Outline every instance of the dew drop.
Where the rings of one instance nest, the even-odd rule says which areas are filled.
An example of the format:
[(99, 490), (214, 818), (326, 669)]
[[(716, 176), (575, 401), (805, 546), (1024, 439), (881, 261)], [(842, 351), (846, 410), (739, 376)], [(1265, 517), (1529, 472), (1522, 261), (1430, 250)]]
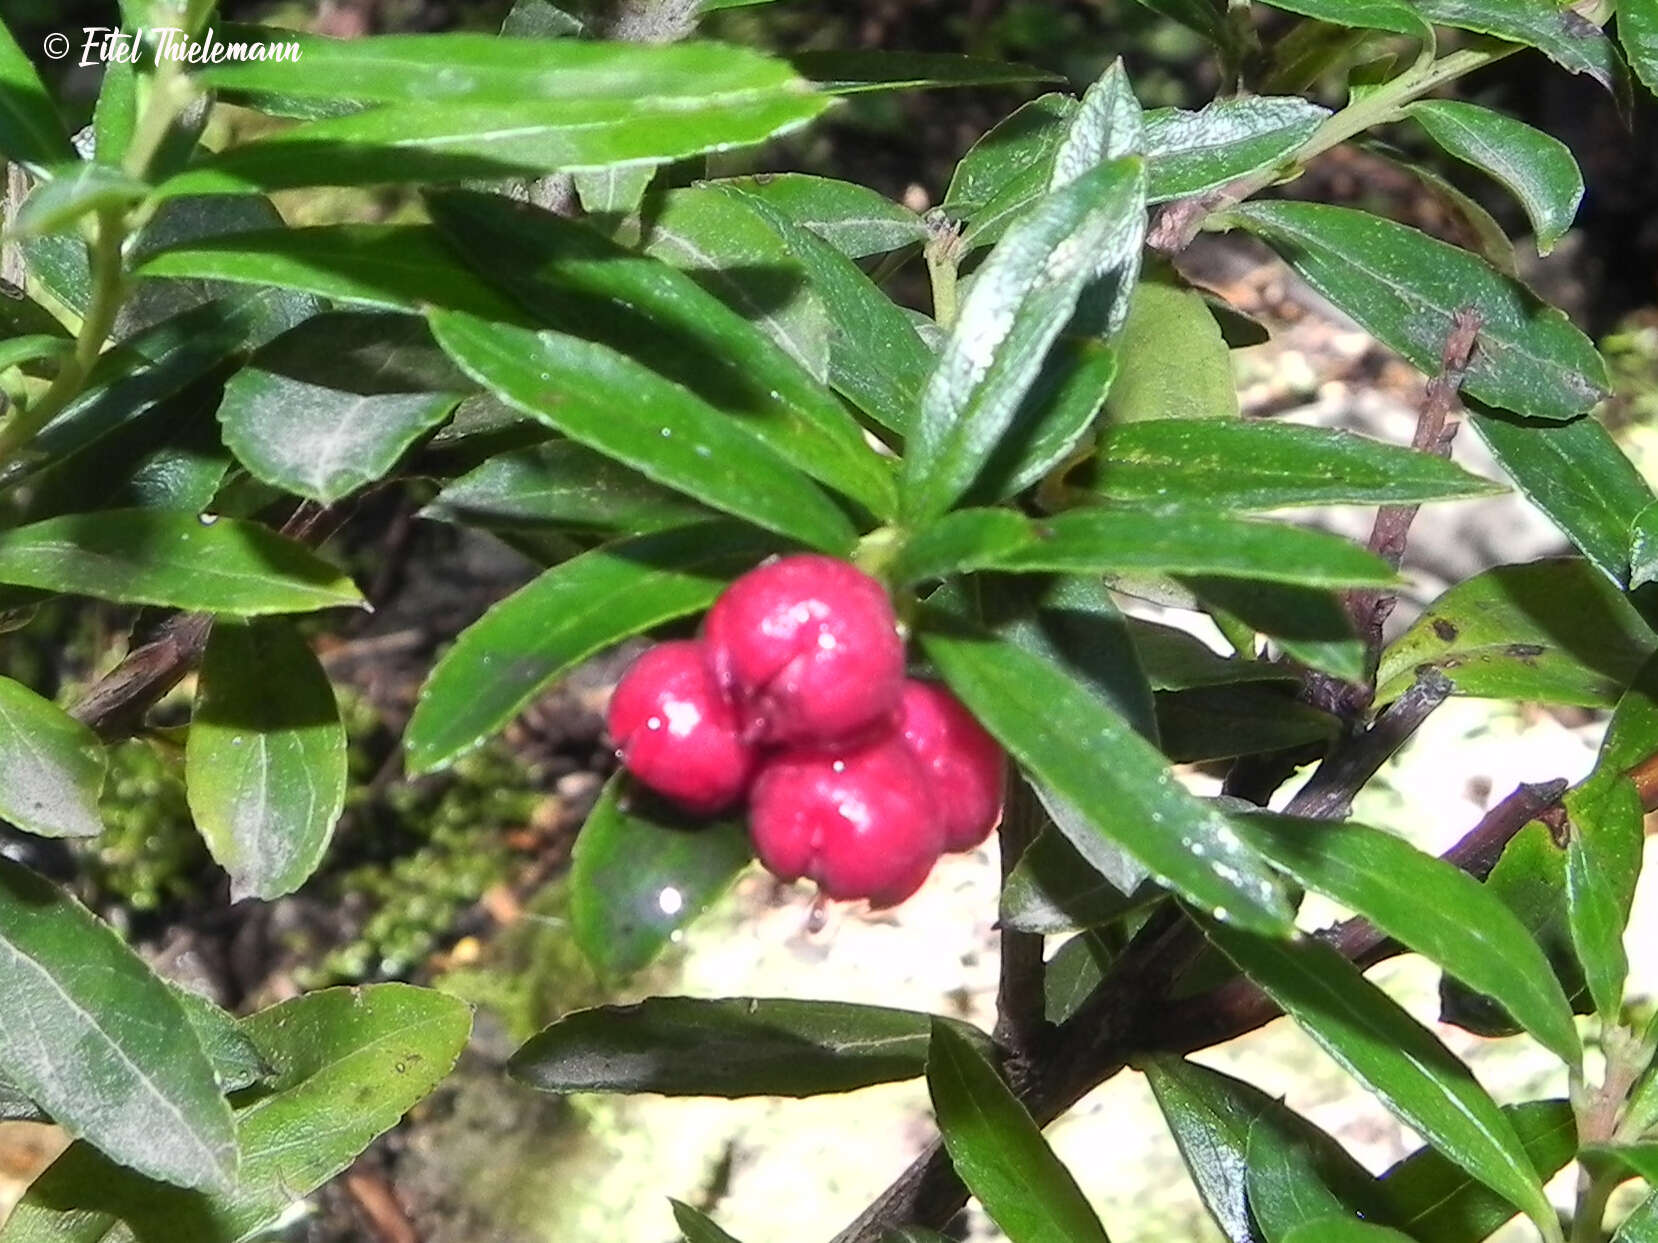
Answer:
[(213, 526), (219, 519), (219, 515), (209, 512), (203, 512), (198, 515), (198, 522), (203, 526)]

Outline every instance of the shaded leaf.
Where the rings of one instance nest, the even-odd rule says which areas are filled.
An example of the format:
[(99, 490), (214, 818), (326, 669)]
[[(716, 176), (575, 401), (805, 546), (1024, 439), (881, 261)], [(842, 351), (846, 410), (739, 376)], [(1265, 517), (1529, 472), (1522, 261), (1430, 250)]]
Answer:
[(739, 998), (710, 1000), (656, 995), (640, 1003), (575, 1011), (558, 1020), (521, 1047), (509, 1063), (509, 1072), (523, 1083), (547, 1092), (650, 1092), (673, 1096), (747, 1097), (757, 1095), (807, 1097), (918, 1077), (926, 1068), (932, 1016), (911, 1011), (827, 1001)]
[(79, 161), (45, 170), (44, 177), (22, 202), (8, 231), (11, 236), (19, 239), (74, 231), (81, 218), (93, 212), (121, 210), (145, 197), (149, 187), (117, 168), (98, 162)]
[(1044, 970), (1045, 1018), (1050, 1023), (1061, 1024), (1072, 1018), (1104, 979), (1114, 955), (1105, 937), (1097, 930), (1089, 930), (1069, 939), (1046, 961)]
[(1399, 0), (1265, 0), (1270, 6), (1325, 22), (1356, 28), (1387, 31), (1432, 41), (1432, 33), (1420, 16)]
[[(670, 1200), (675, 1220), (687, 1243), (739, 1243), (735, 1239), (720, 1228), (706, 1215), (679, 1200)], [(704, 0), (705, 6), (709, 0)], [(718, 5), (714, 7), (729, 7)]]
[(1155, 886), (1137, 887), (1129, 894), (1094, 869), (1060, 829), (1051, 826), (1040, 831), (1002, 887), (998, 916), (999, 925), (1027, 932), (1053, 934), (1093, 928), (1108, 924), (1161, 898), (1162, 894)]
[(627, 976), (645, 967), (727, 888), (752, 855), (744, 825), (736, 820), (689, 823), (648, 801), (639, 789), (614, 776), (576, 838), (569, 879), (572, 933), (587, 961), (604, 977)]
[(68, 515), (0, 532), (0, 582), (79, 594), (95, 593), (97, 599), (244, 615), (295, 612), (362, 603), (357, 589), (338, 570), (301, 546), (255, 523), (231, 520), (203, 520), (186, 512), (128, 509)]
[(347, 780), (346, 738), (331, 684), (304, 639), (283, 618), (237, 622), (225, 617), (215, 621), (202, 664), (187, 742), (185, 769), (189, 805), (197, 827), (217, 862), (231, 875), (231, 901), (251, 897), (270, 900), (295, 891), (319, 865), (344, 804)]
[(1027, 102), (981, 137), (959, 162), (941, 207), (950, 218), (971, 222), (964, 238), (972, 243), (987, 243), (1000, 236), (1015, 215), (1049, 188), (1054, 155), (1079, 102), (1067, 94), (1051, 93)]
[(1076, 682), (1062, 667), (1012, 644), (964, 632), (958, 627), (925, 633), (922, 646), (954, 691), (1037, 782), (1078, 811), (1079, 824), (1060, 823), (1084, 858), (1102, 854), (1100, 867), (1117, 848), (1125, 849), (1163, 882), (1208, 910), (1218, 910), (1242, 925), (1277, 933), (1287, 928), (1281, 894), (1262, 863), (1245, 847), (1215, 811), (1173, 781), (1161, 756), (1100, 698)]
[(101, 743), (92, 731), (51, 702), (10, 678), (0, 678), (0, 817), (19, 829), (45, 837), (96, 837), (104, 828), (97, 800), (107, 770), (107, 756)]
[(1266, 661), (1223, 656), (1202, 640), (1182, 629), (1135, 617), (1128, 619), (1128, 629), (1147, 679), (1153, 688), (1160, 691), (1185, 690), (1208, 686), (1255, 682), (1294, 682), (1297, 676), (1284, 665)]
[(1615, 705), (1658, 641), (1621, 593), (1581, 559), (1557, 559), (1494, 568), (1452, 587), (1384, 651), (1378, 674), (1378, 702), (1386, 702), (1404, 692), (1424, 665), (1442, 671), (1461, 695), (1595, 706)]
[(1174, 763), (1194, 763), (1290, 749), (1330, 738), (1341, 728), (1337, 718), (1298, 700), (1288, 687), (1257, 682), (1248, 684), (1221, 685), (1157, 694), (1157, 713), (1161, 750)]
[(959, 1176), (1012, 1243), (1107, 1243), (1106, 1234), (1075, 1181), (1044, 1141), (1040, 1129), (982, 1053), (952, 1028), (935, 1021), (927, 1063), (928, 1086), (944, 1143)]
[(1624, 941), (1642, 858), (1644, 838), (1642, 801), (1633, 783), (1614, 772), (1600, 773), (1565, 796), (1565, 808), (1570, 828), (1566, 862), (1566, 898), (1568, 925), (1596, 1008), (1604, 1019), (1615, 1022), (1620, 1011), (1629, 964)]
[(597, 549), (553, 568), (496, 605), (465, 631), (434, 667), (423, 687), (405, 738), (410, 772), (419, 773), (441, 768), (503, 726), (550, 683), (598, 651), (659, 624), (707, 608), (730, 579), (777, 550), (776, 542), (735, 524), (716, 522), (645, 535)]
[(1589, 340), (1560, 312), (1541, 303), (1528, 290), (1465, 251), (1364, 211), (1320, 204), (1277, 202), (1245, 204), (1233, 213), (1238, 222), (1279, 250), (1297, 273), (1374, 336), (1428, 374), (1439, 372), (1445, 342), (1458, 310), (1472, 306), (1483, 320), (1463, 388), (1478, 400), (1528, 416), (1562, 420), (1591, 408), (1609, 391), (1605, 365)]
[(86, 1139), (118, 1161), (152, 1177), (191, 1187), (227, 1187), (237, 1175), (238, 1158), (230, 1113), (179, 1000), (115, 932), (55, 887), (13, 862), (0, 857), (0, 990), (8, 999), (8, 1020), (0, 1029), (0, 1071), (73, 1137)]
[(1522, 203), (1531, 221), (1540, 255), (1549, 253), (1572, 224), (1584, 192), (1583, 177), (1570, 150), (1557, 139), (1495, 110), (1456, 100), (1419, 100), (1406, 110), (1445, 151), (1495, 177)]
[(0, 154), (25, 165), (38, 175), (59, 162), (73, 159), (75, 154), (53, 102), (30, 61), (4, 22), (0, 20)]
[(921, 215), (858, 183), (798, 173), (768, 173), (717, 181), (709, 184), (757, 198), (792, 223), (811, 232), (847, 258), (860, 259), (925, 241), (929, 232)]
[[(1147, 420), (1233, 418), (1240, 412), (1228, 345), (1202, 296), (1165, 276), (1148, 274), (1134, 288), (1117, 346), (1121, 361), (1104, 404), (1106, 428)], [(1182, 342), (1178, 352), (1165, 348), (1170, 341)]]
[(1364, 677), (1364, 647), (1353, 631), (1351, 618), (1340, 598), (1326, 590), (1297, 585), (1211, 577), (1184, 579), (1206, 609), (1220, 610), (1238, 619), (1254, 631), (1271, 639), (1283, 652), (1310, 667), (1354, 682)]

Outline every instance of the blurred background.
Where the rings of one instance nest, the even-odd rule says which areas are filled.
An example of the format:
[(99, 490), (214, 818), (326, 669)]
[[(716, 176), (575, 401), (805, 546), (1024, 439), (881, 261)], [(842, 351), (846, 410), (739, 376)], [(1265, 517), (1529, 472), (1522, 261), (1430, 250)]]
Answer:
[[(506, 1080), (500, 1067), (519, 1041), (570, 1008), (651, 994), (822, 996), (932, 1009), (990, 1023), (996, 979), (994, 850), (946, 860), (920, 895), (893, 913), (833, 910), (820, 927), (807, 894), (751, 873), (653, 969), (621, 984), (595, 978), (568, 937), (562, 881), (575, 833), (614, 762), (600, 733), (605, 697), (633, 648), (602, 658), (540, 700), (498, 740), (442, 775), (406, 780), (397, 744), (425, 670), (454, 635), (538, 568), (505, 543), (416, 516), (431, 490), (415, 480), (368, 496), (331, 546), (377, 606), (374, 615), (310, 634), (341, 695), (352, 738), (353, 794), (326, 864), (296, 896), (234, 906), (188, 821), (179, 755), (162, 736), (121, 744), (103, 797), (108, 833), (90, 844), (44, 843), (0, 830), (0, 848), (63, 881), (170, 974), (244, 1012), (309, 988), (390, 978), (437, 984), (480, 1006), (477, 1040), (456, 1076), (343, 1178), (297, 1207), (274, 1237), (297, 1243), (670, 1241), (669, 1194), (709, 1210), (746, 1243), (833, 1234), (901, 1168), (930, 1134), (924, 1087), (916, 1083), (799, 1103), (543, 1098)], [(1514, 113), (1569, 144), (1589, 187), (1576, 230), (1545, 262), (1532, 257), (1522, 274), (1599, 340), (1613, 363), (1618, 393), (1600, 413), (1650, 480), (1658, 477), (1658, 107), (1624, 119), (1593, 83), (1560, 72), (1531, 53), (1457, 84), (1462, 96)], [(1198, 106), (1215, 93), (1217, 74), (1197, 37), (1128, 0), (796, 0), (719, 14), (708, 34), (785, 51), (825, 48), (949, 51), (1032, 63), (1060, 73), (1079, 91), (1121, 55), (1145, 106)], [(1243, 239), (1207, 236), (1182, 260), (1188, 272), (1273, 328), (1273, 342), (1234, 353), (1245, 414), (1337, 425), (1408, 441), (1422, 381)], [(1519, 782), (1587, 772), (1604, 719), (1592, 712), (1531, 710), (1453, 700), (1362, 800), (1355, 814), (1441, 850)], [(857, 96), (801, 137), (719, 161), (718, 173), (795, 169), (864, 182), (920, 211), (940, 200), (960, 154), (1032, 92), (1003, 88)], [(1190, 1190), (1143, 1081), (1130, 1072), (1095, 1094), (1051, 1133), (1118, 1243), (1219, 1239)], [(1380, 1170), (1417, 1144), (1305, 1040), (1282, 1022), (1203, 1057), (1282, 1094)], [(1429, 508), (1413, 532), (1403, 623), (1445, 585), (1489, 565), (1565, 551), (1565, 541), (1518, 497)], [(0, 671), (61, 697), (110, 668), (125, 649), (134, 616), (47, 604), (0, 645)], [(498, 28), (508, 4), (452, 0), (333, 0), (279, 4), (223, 0), (223, 15), (351, 36), (379, 32)], [(1283, 192), (1365, 207), (1462, 242), (1462, 215), (1444, 195), (1372, 151), (1341, 149)], [(1543, 1056), (1446, 1027), (1441, 1030), (1503, 1102), (1564, 1091)], [(0, 0), (0, 14), (29, 51), (48, 33), (113, 22), (113, 4), (96, 0)], [(278, 196), (290, 222), (399, 218), (415, 209), (400, 193), (322, 190)], [(0, 1123), (0, 1218), (61, 1142), (48, 1127)], [(1403, 132), (1387, 135), (1522, 236), (1525, 217), (1499, 189)], [(41, 60), (75, 123), (88, 119), (100, 72)], [(1437, 980), (1408, 960), (1380, 969), (1421, 1017), (1435, 1016)], [(1658, 893), (1648, 886), (1639, 903), (1633, 944), (1658, 946)], [(272, 123), (230, 110), (209, 133), (219, 143)], [(924, 276), (914, 263), (888, 287), (924, 309)], [(1353, 509), (1318, 516), (1327, 526), (1361, 535), (1371, 515)], [(1635, 992), (1658, 992), (1658, 961), (1637, 950)], [(1495, 477), (1496, 467), (1467, 436), (1456, 453), (1469, 468)], [(188, 682), (161, 707), (162, 722), (188, 716)], [(971, 1212), (956, 1225), (961, 1238), (997, 1237)], [(1264, 34), (1293, 19), (1260, 10)], [(1323, 103), (1339, 101), (1341, 82), (1318, 84)], [(1194, 787), (1212, 793), (1214, 775), (1192, 772)]]

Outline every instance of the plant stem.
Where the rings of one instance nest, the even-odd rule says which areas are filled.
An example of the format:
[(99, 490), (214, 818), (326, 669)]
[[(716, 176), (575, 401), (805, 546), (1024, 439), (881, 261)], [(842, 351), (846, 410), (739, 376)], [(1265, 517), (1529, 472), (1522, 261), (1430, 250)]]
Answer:
[(947, 332), (953, 328), (959, 311), (958, 270), (962, 255), (960, 227), (940, 216), (929, 217), (928, 224), (932, 231), (924, 250), (932, 291), (934, 318), (941, 329)]
[(1587, 1171), (1580, 1169), (1577, 1195), (1570, 1238), (1570, 1243), (1601, 1243), (1603, 1223), (1609, 1199), (1618, 1182), (1616, 1175), (1591, 1176)]

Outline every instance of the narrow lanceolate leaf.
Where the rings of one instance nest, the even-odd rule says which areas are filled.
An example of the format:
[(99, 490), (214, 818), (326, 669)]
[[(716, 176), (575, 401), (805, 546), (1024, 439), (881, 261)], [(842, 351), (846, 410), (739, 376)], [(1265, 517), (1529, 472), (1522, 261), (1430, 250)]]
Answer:
[(75, 1144), (34, 1183), (0, 1234), (3, 1243), (102, 1243), (109, 1238), (169, 1239), (179, 1243), (238, 1243), (258, 1236), (296, 1203), (345, 1168), (449, 1073), (470, 1035), (471, 1017), (467, 1005), (434, 990), (391, 983), (314, 992), (257, 1013), (240, 1024), (272, 1071), (263, 1093), (234, 1114), (241, 1170), (234, 1189), (207, 1194), (183, 1192), (150, 1181), (117, 1166), (83, 1144)]
[(1084, 95), (1055, 152), (1049, 190), (1057, 189), (1075, 180), (1078, 176), (1107, 161), (1141, 153), (1144, 143), (1144, 123), (1142, 110), (1132, 90), (1122, 62), (1118, 57)]
[(1159, 202), (1202, 192), (1285, 161), (1330, 115), (1327, 110), (1297, 97), (1261, 96), (1218, 100), (1197, 111), (1158, 108), (1145, 116), (1145, 149), (1148, 173), (1148, 201)]
[(1079, 102), (1069, 95), (1052, 93), (1027, 102), (981, 137), (963, 158), (956, 168), (942, 206), (950, 218), (970, 222), (965, 239), (985, 245), (1000, 236), (1015, 216), (1049, 188), (1054, 155)]
[(1622, 0), (1617, 10), (1617, 24), (1618, 36), (1630, 63), (1642, 83), (1654, 94), (1658, 94), (1658, 0)]
[(23, 201), (9, 230), (11, 235), (20, 239), (74, 231), (82, 217), (96, 211), (123, 209), (145, 197), (149, 187), (120, 170), (103, 163), (78, 161), (45, 170), (44, 177)]
[(240, 622), (225, 617), (214, 624), (203, 662), (187, 744), (185, 773), (191, 814), (216, 861), (230, 874), (232, 902), (251, 896), (268, 901), (296, 890), (318, 866), (343, 806), (346, 787), (346, 739), (331, 685), (308, 646), (287, 620), (276, 618)]
[(1087, 486), (1110, 501), (1143, 505), (1196, 504), (1223, 510), (1263, 510), (1289, 506), (1339, 504), (1407, 504), (1496, 494), (1501, 486), (1473, 475), (1446, 459), (1341, 430), (1261, 420), (1209, 420), (1163, 419), (1107, 428)]
[(534, 331), (454, 312), (433, 312), (431, 322), (440, 343), (461, 368), (509, 404), (656, 481), (751, 522), (826, 551), (840, 553), (849, 549), (856, 534), (846, 516), (820, 489), (731, 416), (609, 347), (551, 330)]
[(217, 412), (226, 445), (257, 479), (328, 505), (387, 474), (416, 439), (446, 418), (472, 386), (438, 351), (423, 320), (410, 317), (343, 313), (316, 316), (263, 348), (227, 384)]
[(688, 823), (652, 803), (621, 776), (611, 779), (577, 837), (570, 872), (571, 927), (579, 949), (601, 975), (611, 978), (629, 975), (650, 964), (680, 930), (698, 917), (721, 894), (752, 857), (745, 826), (737, 820)]
[(32, 334), (12, 338), (0, 343), (0, 370), (46, 358), (57, 358), (72, 353), (72, 343), (64, 337), (44, 334)]
[(1155, 886), (1129, 886), (1130, 893), (1092, 868), (1059, 828), (1050, 826), (1040, 832), (1003, 885), (998, 917), (1002, 925), (1028, 932), (1052, 934), (1104, 926), (1165, 896)]
[(678, 1200), (670, 1200), (675, 1220), (687, 1243), (740, 1243), (734, 1237), (728, 1234), (703, 1213)]
[(1187, 793), (1169, 774), (1162, 756), (1099, 697), (1081, 686), (1065, 669), (1014, 644), (941, 628), (924, 635), (924, 648), (953, 690), (1034, 779), (1076, 809), (1076, 821), (1065, 818), (1059, 825), (1094, 866), (1113, 866), (1112, 853), (1125, 849), (1163, 883), (1224, 918), (1267, 933), (1281, 934), (1289, 928), (1282, 895), (1265, 865), (1212, 807)]
[(1314, 18), (1320, 21), (1361, 29), (1388, 31), (1430, 41), (1433, 37), (1431, 31), (1421, 17), (1400, 0), (1264, 0), (1272, 7)]
[(1526, 416), (1562, 420), (1590, 409), (1609, 391), (1605, 364), (1590, 341), (1559, 311), (1546, 306), (1522, 286), (1465, 251), (1364, 211), (1320, 204), (1280, 202), (1247, 204), (1233, 213), (1238, 222), (1274, 246), (1301, 276), (1377, 338), (1429, 375), (1439, 372), (1446, 339), (1459, 309), (1473, 308), (1482, 318), (1464, 389), (1476, 399)]
[(223, 281), (300, 290), (339, 302), (391, 310), (424, 311), (429, 305), (465, 311), (486, 317), (513, 319), (514, 307), (471, 274), (431, 225), (340, 224), (291, 229), (262, 230), (197, 240), (159, 251), (139, 264), (139, 275)]
[(1164, 572), (1225, 576), (1325, 586), (1386, 585), (1396, 580), (1392, 570), (1380, 559), (1346, 540), (1307, 528), (1225, 516), (1201, 510), (1157, 510), (1079, 509), (1036, 521), (1004, 509), (964, 509), (944, 517), (910, 542), (901, 561), (901, 574), (912, 582), (967, 570), (1082, 573)]
[(0, 1028), (0, 1071), (72, 1135), (88, 1140), (116, 1160), (153, 1178), (195, 1188), (224, 1188), (237, 1176), (237, 1154), (230, 1113), (179, 1000), (116, 933), (59, 890), (18, 865), (0, 857), (0, 991), (7, 999), (7, 1020)]
[(0, 818), (24, 831), (47, 837), (93, 837), (103, 829), (97, 801), (107, 767), (107, 756), (96, 734), (49, 701), (10, 678), (0, 678)]
[(1233, 824), (1248, 843), (1301, 884), (1366, 917), (1380, 929), (1472, 987), (1500, 1001), (1515, 1020), (1571, 1067), (1581, 1063), (1582, 1049), (1568, 1000), (1542, 950), (1504, 903), (1465, 872), (1384, 831), (1353, 823), (1336, 826), (1286, 817), (1246, 815), (1233, 818)]
[(1360, 1209), (1335, 1192), (1326, 1180), (1329, 1159), (1306, 1136), (1298, 1135), (1262, 1116), (1251, 1124), (1245, 1155), (1247, 1196), (1250, 1211), (1265, 1238), (1280, 1242), (1308, 1225), (1353, 1220)]
[(752, 199), (753, 211), (774, 229), (819, 299), (825, 315), (829, 334), (828, 383), (882, 426), (901, 433), (907, 428), (935, 360), (905, 314), (852, 260), (837, 252), (831, 244), (781, 213), (768, 198)]
[(1355, 636), (1350, 615), (1340, 598), (1329, 590), (1295, 585), (1205, 576), (1182, 579), (1206, 610), (1226, 612), (1257, 633), (1272, 640), (1278, 648), (1311, 667), (1350, 681), (1364, 678), (1364, 644)]
[(1210, 926), (1209, 937), (1341, 1065), (1400, 1118), (1451, 1159), (1538, 1221), (1553, 1224), (1554, 1210), (1514, 1128), (1461, 1062), (1433, 1035), (1333, 949), (1317, 940), (1279, 942), (1234, 927)]
[(512, 1057), (508, 1071), (518, 1079), (546, 1092), (649, 1092), (675, 1096), (814, 1096), (918, 1077), (925, 1071), (933, 1017), (923, 1013), (838, 1002), (755, 998), (705, 999), (655, 996), (635, 1005), (601, 1007), (570, 1013), (531, 1039)]
[(789, 57), (796, 70), (821, 90), (841, 94), (934, 87), (978, 86), (1052, 82), (1061, 75), (1037, 67), (951, 53), (894, 52), (873, 50), (831, 50), (800, 52)]
[[(1388, 1207), (1387, 1218), (1422, 1243), (1483, 1243), (1514, 1215), (1514, 1207), (1432, 1147), (1424, 1147), (1389, 1169), (1381, 1178), (1381, 1190)], [(1521, 1139), (1529, 1159), (1543, 1181), (1552, 1178), (1578, 1150), (1573, 1112), (1567, 1102), (1550, 1100), (1505, 1107), (1504, 1111)]]
[(982, 1053), (948, 1025), (934, 1023), (927, 1065), (928, 1085), (939, 1127), (957, 1174), (1012, 1243), (1108, 1243), (1106, 1234), (1074, 1179), (1045, 1142), (1038, 1126)]
[(1573, 9), (1562, 7), (1549, 0), (1411, 0), (1413, 8), (1432, 23), (1474, 31), (1532, 47), (1571, 72), (1589, 75), (1626, 105), (1629, 93), (1626, 68), (1616, 46), (1604, 32)]
[(790, 252), (773, 229), (751, 209), (745, 199), (710, 185), (674, 190), (653, 206), (644, 225), (644, 252), (689, 274), (711, 294), (761, 330), (810, 375), (821, 381), (827, 376), (830, 350), (828, 322), (816, 291), (799, 281)]
[(1048, 1023), (1062, 1024), (1074, 1016), (1103, 981), (1115, 954), (1107, 936), (1096, 930), (1089, 930), (1069, 939), (1046, 960), (1044, 978), (1044, 1013)]
[(461, 635), (433, 670), (421, 692), (406, 738), (410, 771), (418, 773), (441, 767), (506, 724), (537, 692), (585, 658), (632, 635), (708, 607), (728, 580), (776, 550), (777, 543), (737, 524), (719, 522), (696, 525), (619, 542), (558, 565), (495, 606)]
[(1658, 1191), (1652, 1191), (1625, 1219), (1613, 1237), (1613, 1243), (1658, 1243)]
[(1188, 27), (1219, 47), (1230, 47), (1235, 37), (1227, 23), (1218, 0), (1138, 0), (1143, 6)]
[(1566, 892), (1568, 928), (1598, 1013), (1607, 1021), (1615, 1021), (1621, 1006), (1629, 966), (1624, 939), (1640, 869), (1644, 839), (1642, 803), (1633, 782), (1614, 772), (1597, 774), (1566, 796), (1565, 807), (1570, 829), (1566, 863)]
[(1584, 561), (1560, 559), (1498, 567), (1454, 586), (1430, 606), (1427, 612), (1383, 652), (1378, 675), (1378, 701), (1385, 702), (1405, 691), (1424, 665), (1439, 669), (1465, 696), (1613, 707), (1658, 643), (1657, 639), (1625, 597)]
[(724, 179), (708, 184), (759, 199), (794, 224), (811, 232), (847, 258), (860, 259), (924, 242), (930, 233), (921, 215), (858, 183), (796, 173), (778, 173)]
[[(796, 468), (836, 488), (883, 518), (892, 515), (897, 494), (887, 464), (870, 450), (856, 421), (788, 351), (686, 274), (665, 263), (624, 250), (577, 223), (491, 195), (453, 192), (428, 197), (429, 209), (461, 254), (532, 313), (539, 325), (608, 346), (698, 394)], [(506, 270), (496, 261), (500, 253), (513, 253), (518, 261)]]
[(1070, 319), (1084, 288), (1098, 273), (1099, 257), (1144, 227), (1143, 169), (1138, 159), (1126, 158), (1099, 166), (1053, 194), (1009, 232), (977, 274), (925, 392), (905, 457), (904, 512), (914, 520), (937, 516), (967, 489), (997, 446), (1040, 373), (1050, 347)]
[(496, 454), (468, 473), (448, 483), (420, 513), (422, 517), (502, 531), (568, 529), (625, 534), (684, 525), (711, 517), (710, 512), (682, 495), (656, 485), (643, 476), (574, 441), (558, 440), (516, 452)]
[(1531, 221), (1539, 253), (1547, 255), (1571, 226), (1584, 192), (1583, 177), (1569, 148), (1555, 138), (1502, 113), (1458, 100), (1421, 100), (1410, 106), (1408, 112), (1446, 152), (1496, 177), (1522, 203)]
[(1366, 1171), (1334, 1139), (1276, 1098), (1247, 1082), (1178, 1057), (1158, 1055), (1140, 1063), (1202, 1201), (1230, 1243), (1259, 1243), (1251, 1219), (1250, 1186), (1262, 1191), (1260, 1180), (1250, 1180), (1249, 1155), (1253, 1135), (1257, 1154), (1267, 1151), (1269, 1138), (1278, 1151), (1295, 1156), (1298, 1168), (1316, 1178), (1325, 1203), (1368, 1205), (1375, 1199), (1375, 1184)]
[(1620, 586), (1630, 586), (1631, 535), (1641, 514), (1656, 498), (1644, 478), (1600, 422), (1590, 414), (1559, 424), (1517, 418), (1475, 409), (1471, 416), (1472, 425), (1522, 492), (1545, 513), (1594, 565)]
[(50, 97), (29, 59), (4, 23), (0, 21), (0, 155), (24, 165), (38, 176), (54, 164), (74, 159), (76, 154)]
[(361, 597), (347, 577), (299, 545), (253, 522), (197, 518), (195, 514), (150, 510), (112, 510), (53, 518), (0, 533), (0, 582), (116, 601), (242, 615), (301, 612), (342, 605), (360, 605)]

